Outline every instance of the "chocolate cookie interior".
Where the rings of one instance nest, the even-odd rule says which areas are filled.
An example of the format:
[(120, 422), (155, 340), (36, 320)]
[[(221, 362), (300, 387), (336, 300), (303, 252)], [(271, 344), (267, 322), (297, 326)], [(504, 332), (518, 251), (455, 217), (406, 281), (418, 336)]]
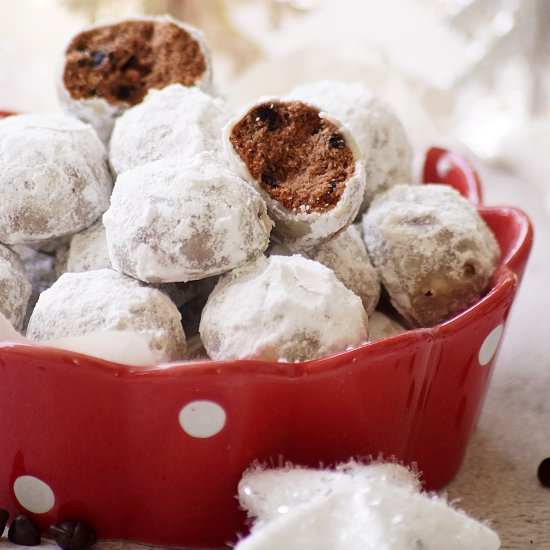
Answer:
[(206, 60), (198, 42), (188, 32), (172, 22), (158, 21), (126, 21), (113, 25), (97, 27), (76, 35), (66, 50), (66, 60), (63, 77), (64, 84), (73, 100), (101, 97), (111, 104), (123, 103), (133, 105), (140, 102), (150, 88), (162, 88), (169, 84), (178, 83), (185, 85), (194, 85), (206, 71)]
[(264, 188), (268, 195), (290, 211), (324, 212), (333, 208), (338, 202), (344, 191), (347, 180), (355, 173), (355, 163), (352, 151), (337, 126), (331, 122), (319, 116), (319, 110), (300, 102), (271, 102), (260, 104), (249, 111), (234, 127), (230, 136), (231, 143), (246, 165), (251, 175)]

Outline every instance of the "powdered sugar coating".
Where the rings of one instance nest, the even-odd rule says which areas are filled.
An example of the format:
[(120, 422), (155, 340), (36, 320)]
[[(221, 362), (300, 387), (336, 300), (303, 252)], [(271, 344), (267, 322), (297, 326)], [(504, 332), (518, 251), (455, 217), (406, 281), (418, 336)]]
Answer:
[[(318, 115), (334, 124), (343, 137), (347, 146), (351, 149), (355, 162), (354, 174), (346, 180), (346, 185), (341, 197), (334, 207), (324, 212), (309, 212), (307, 205), (303, 205), (300, 211), (291, 211), (272, 198), (252, 176), (245, 163), (232, 145), (230, 137), (233, 129), (247, 113), (264, 103), (276, 103), (282, 101), (277, 98), (263, 98), (244, 109), (242, 113), (228, 122), (222, 131), (224, 149), (228, 158), (239, 174), (257, 189), (266, 202), (269, 215), (275, 224), (273, 232), (274, 238), (295, 252), (305, 250), (328, 240), (351, 224), (357, 213), (361, 204), (365, 186), (365, 173), (361, 153), (354, 138), (341, 122), (322, 112)], [(317, 105), (309, 104), (313, 108), (317, 109)]]
[(5, 246), (0, 245), (0, 311), (10, 322), (17, 329), (21, 328), (31, 293), (31, 285), (29, 281), (27, 270), (17, 254)]
[(267, 248), (272, 222), (267, 216), (265, 203), (258, 193), (231, 171), (223, 159), (212, 153), (203, 153), (184, 163), (167, 159), (150, 163), (122, 173), (118, 178), (111, 199), (111, 205), (103, 218), (107, 237), (109, 254), (114, 268), (146, 282), (185, 282), (220, 274), (239, 266), (261, 254)]
[(430, 326), (443, 321), (473, 304), (482, 296), (497, 265), (500, 253), (498, 244), (493, 234), (471, 203), (449, 186), (437, 184), (398, 185), (376, 198), (363, 218), (364, 236), (368, 251), (394, 306), (412, 324), (418, 326)]
[(161, 90), (150, 90), (143, 102), (129, 109), (116, 121), (110, 141), (110, 162), (115, 172), (119, 173), (151, 161), (169, 157), (188, 159), (204, 151), (222, 151), (221, 130), (231, 116), (222, 99), (212, 97), (197, 88), (190, 88), (176, 83)]
[(88, 228), (72, 236), (70, 241), (68, 247), (63, 268), (60, 272), (77, 272), (88, 271), (112, 267), (108, 253), (106, 236), (104, 227), (101, 219)]
[[(126, 102), (121, 101), (116, 104), (109, 103), (103, 97), (98, 97), (83, 99), (73, 99), (64, 85), (63, 74), (65, 67), (65, 58), (63, 57), (59, 64), (57, 83), (57, 95), (63, 109), (71, 115), (91, 125), (95, 130), (103, 143), (108, 143), (116, 119), (131, 106)], [(165, 22), (174, 24), (186, 31), (198, 44), (206, 62), (206, 69), (202, 77), (196, 82), (196, 86), (208, 93), (213, 90), (211, 56), (202, 31), (192, 26), (167, 15), (155, 17), (146, 17), (132, 18), (137, 21), (149, 21), (161, 23)], [(104, 22), (92, 25), (80, 32), (120, 23), (121, 21)]]
[(252, 358), (270, 361), (304, 361), (328, 355), (359, 344), (366, 340), (368, 319), (360, 299), (340, 282), (329, 268), (299, 255), (262, 257), (222, 277), (211, 294), (203, 311), (199, 331), (209, 358), (223, 360)]
[(398, 183), (410, 183), (412, 179), (412, 150), (405, 131), (401, 123), (389, 106), (378, 98), (368, 89), (360, 83), (350, 84), (333, 81), (322, 81), (297, 87), (288, 94), (288, 98), (294, 98), (315, 103), (349, 127), (364, 157), (366, 176), (366, 184), (363, 202), (359, 213), (366, 211), (375, 195), (388, 189)]
[(335, 238), (316, 247), (306, 252), (307, 257), (319, 262), (333, 270), (338, 279), (348, 288), (360, 297), (369, 316), (373, 313), (380, 296), (380, 284), (377, 273), (370, 260), (359, 227), (352, 225)]
[(97, 333), (107, 331), (129, 331), (138, 333), (146, 338), (149, 348), (157, 356), (159, 361), (180, 359), (185, 355), (186, 347), (185, 336), (181, 323), (180, 313), (170, 299), (161, 291), (147, 287), (133, 279), (110, 269), (102, 269), (93, 271), (77, 273), (65, 273), (47, 290), (41, 294), (30, 319), (27, 331), (27, 337), (36, 341), (46, 340)]
[(7, 244), (28, 244), (55, 238), (77, 232), (92, 224), (108, 207), (112, 183), (104, 147), (91, 127), (66, 115), (19, 115), (0, 120), (0, 191), (2, 195), (0, 206), (0, 242)]

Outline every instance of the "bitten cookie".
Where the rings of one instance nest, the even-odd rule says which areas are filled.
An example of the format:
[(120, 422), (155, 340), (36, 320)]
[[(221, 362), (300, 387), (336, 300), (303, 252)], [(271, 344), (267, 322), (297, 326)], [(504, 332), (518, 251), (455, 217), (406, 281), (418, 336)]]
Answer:
[(412, 150), (405, 131), (400, 121), (387, 104), (379, 99), (369, 90), (359, 83), (353, 84), (331, 81), (322, 81), (297, 87), (289, 93), (289, 98), (301, 100), (314, 103), (349, 127), (364, 157), (366, 177), (366, 186), (360, 213), (366, 211), (375, 195), (388, 189), (397, 183), (410, 183), (412, 179)]
[(133, 279), (110, 269), (103, 269), (86, 272), (76, 273), (65, 273), (47, 290), (41, 294), (29, 321), (27, 332), (27, 338), (38, 341), (84, 335), (106, 331), (132, 331), (144, 336), (152, 352), (157, 356), (159, 361), (180, 359), (184, 357), (186, 349), (185, 335), (181, 323), (181, 316), (176, 307), (166, 294), (156, 289), (145, 286)]
[(213, 359), (226, 360), (251, 358), (269, 361), (297, 362), (309, 360), (335, 353), (366, 341), (368, 320), (360, 298), (342, 284), (330, 269), (317, 262), (298, 255), (262, 257), (222, 277), (210, 295), (202, 313), (199, 332), (209, 357)]
[(257, 103), (228, 123), (224, 129), (224, 146), (229, 157), (240, 174), (258, 189), (266, 201), (269, 215), (275, 221), (274, 236), (292, 250), (297, 251), (309, 248), (329, 239), (348, 226), (356, 216), (363, 197), (365, 182), (363, 165), (360, 152), (354, 140), (341, 123), (325, 115), (318, 107), (298, 101), (284, 101), (276, 99), (267, 99)]
[(61, 103), (70, 113), (93, 125), (103, 141), (107, 141), (115, 118), (130, 106), (139, 103), (150, 88), (162, 88), (170, 84), (179, 83), (188, 86), (200, 86), (209, 91), (211, 84), (211, 71), (209, 54), (201, 32), (191, 26), (165, 16), (156, 18), (139, 18), (108, 24), (96, 25), (75, 35), (65, 49), (58, 92)]
[(143, 102), (129, 109), (116, 121), (109, 145), (111, 165), (116, 174), (154, 160), (172, 157), (183, 160), (191, 158), (197, 154), (206, 151), (222, 151), (221, 130), (230, 118), (229, 110), (220, 98), (213, 98), (196, 87), (190, 88), (175, 84), (160, 90), (151, 90)]
[(0, 192), (2, 196), (0, 203), (0, 242), (7, 244), (26, 244), (37, 243), (77, 232), (91, 225), (108, 207), (112, 184), (105, 148), (91, 127), (74, 118), (64, 115), (19, 115), (0, 120)]
[(255, 190), (235, 174), (219, 156), (211, 153), (203, 153), (184, 163), (168, 159), (150, 163), (122, 173), (118, 178), (111, 199), (111, 206), (102, 218), (106, 231), (109, 255), (114, 268), (143, 281), (153, 283), (190, 281), (217, 275), (235, 268), (263, 253), (268, 245), (272, 222), (267, 216), (265, 202)]
[(430, 326), (439, 323), (464, 310), (478, 301), (486, 290), (499, 259), (500, 251), (494, 235), (471, 203), (449, 186), (437, 184), (398, 185), (376, 198), (363, 218), (364, 236), (369, 254), (394, 307), (414, 326)]

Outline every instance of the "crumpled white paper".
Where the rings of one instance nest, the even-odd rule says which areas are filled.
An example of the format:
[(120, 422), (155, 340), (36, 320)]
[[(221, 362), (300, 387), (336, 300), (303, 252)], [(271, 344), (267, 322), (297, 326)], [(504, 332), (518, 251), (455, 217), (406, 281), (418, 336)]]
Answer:
[(143, 367), (158, 364), (162, 359), (159, 354), (150, 349), (145, 338), (138, 333), (127, 331), (108, 331), (92, 333), (87, 335), (51, 340), (44, 340), (39, 343), (29, 340), (15, 330), (9, 321), (0, 312), (0, 343), (19, 343), (41, 347), (52, 347), (80, 353), (113, 362), (133, 366)]

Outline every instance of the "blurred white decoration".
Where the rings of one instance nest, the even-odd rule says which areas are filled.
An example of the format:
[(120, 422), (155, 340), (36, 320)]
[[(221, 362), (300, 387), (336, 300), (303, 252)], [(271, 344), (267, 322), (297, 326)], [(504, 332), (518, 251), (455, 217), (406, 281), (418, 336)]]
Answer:
[(548, 73), (550, 62), (550, 2), (546, 0), (454, 0), (447, 3), (449, 7), (447, 22), (467, 40), (470, 54), (475, 60), (471, 65), (456, 81), (456, 86), (460, 93), (460, 100), (455, 119), (459, 122), (455, 133), (479, 155), (490, 158), (498, 155), (501, 140), (531, 118), (550, 115), (550, 77)]

